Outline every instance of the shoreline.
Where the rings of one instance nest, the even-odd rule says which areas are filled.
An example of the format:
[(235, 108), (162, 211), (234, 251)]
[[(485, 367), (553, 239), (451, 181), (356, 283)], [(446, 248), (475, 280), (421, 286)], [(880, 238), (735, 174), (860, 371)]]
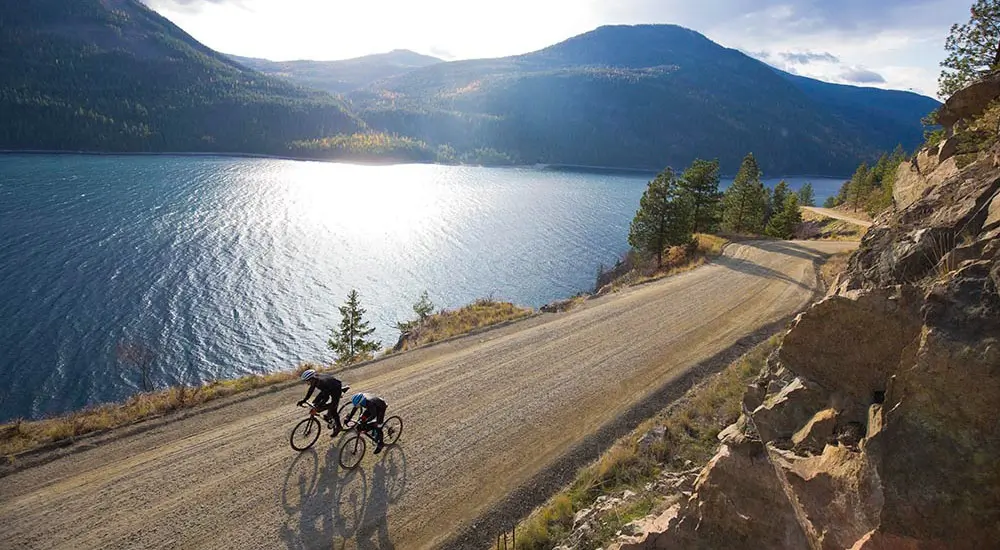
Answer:
[[(589, 173), (587, 174), (625, 174), (655, 176), (660, 170), (650, 168), (550, 163), (518, 164), (473, 164), (430, 162), (410, 160), (404, 161), (389, 159), (373, 160), (338, 158), (323, 158), (257, 153), (227, 152), (125, 152), (73, 150), (15, 149), (0, 149), (0, 156), (26, 155), (31, 156), (55, 155), (62, 156), (131, 157), (226, 158), (236, 158), (316, 162), (368, 166), (425, 165), (498, 168), (533, 169), (543, 171)], [(766, 180), (777, 180), (786, 178), (848, 180), (850, 176), (838, 176), (809, 174), (801, 175), (785, 175), (767, 176)], [(722, 175), (721, 179), (732, 179), (734, 175)]]

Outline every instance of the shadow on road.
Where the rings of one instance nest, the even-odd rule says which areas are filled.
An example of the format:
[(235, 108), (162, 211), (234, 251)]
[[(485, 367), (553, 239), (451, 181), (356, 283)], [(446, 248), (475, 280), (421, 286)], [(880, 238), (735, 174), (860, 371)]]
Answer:
[(279, 531), (286, 548), (296, 550), (319, 548), (350, 548), (387, 550), (394, 548), (388, 529), (388, 507), (406, 491), (406, 453), (398, 446), (387, 447), (372, 467), (370, 476), (365, 472), (364, 465), (354, 470), (345, 470), (338, 465), (339, 451), (336, 444), (332, 444), (322, 457), (313, 449), (302, 452), (293, 461), (286, 474), (281, 493), (281, 501), (288, 518)]
[[(739, 272), (764, 278), (780, 280), (792, 284), (810, 292), (814, 292), (814, 289), (793, 278), (788, 276), (783, 273), (748, 260), (726, 256), (721, 256), (712, 261), (715, 264)], [(810, 254), (805, 249), (780, 246), (772, 246), (770, 242), (766, 248), (752, 245), (746, 245), (763, 250), (799, 257), (814, 262), (820, 260), (821, 256)]]

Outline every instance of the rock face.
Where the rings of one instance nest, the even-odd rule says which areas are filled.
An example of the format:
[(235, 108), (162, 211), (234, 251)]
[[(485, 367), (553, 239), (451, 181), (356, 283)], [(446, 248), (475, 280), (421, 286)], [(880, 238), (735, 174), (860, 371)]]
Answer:
[[(960, 171), (946, 150), (945, 144), (933, 151), (923, 151), (899, 179), (907, 189), (897, 189), (895, 212), (881, 217), (865, 236), (838, 286), (823, 300), (798, 317), (765, 370), (744, 396), (744, 416), (720, 435), (724, 444), (699, 476), (694, 493), (682, 503), (663, 532), (645, 537), (642, 548), (934, 549), (996, 548), (1000, 537), (1000, 164), (1000, 146), (985, 150)], [(1000, 94), (1000, 80), (951, 105), (951, 115), (982, 112), (972, 99), (988, 103)]]

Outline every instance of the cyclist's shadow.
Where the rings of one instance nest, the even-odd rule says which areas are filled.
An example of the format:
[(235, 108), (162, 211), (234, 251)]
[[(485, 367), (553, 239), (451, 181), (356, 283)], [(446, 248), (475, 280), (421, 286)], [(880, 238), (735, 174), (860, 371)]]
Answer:
[(354, 536), (362, 519), (367, 497), (367, 479), (363, 470), (343, 471), (338, 464), (339, 453), (336, 445), (331, 444), (324, 456), (322, 466), (317, 452), (312, 449), (302, 452), (292, 463), (286, 476), (282, 494), (282, 504), (289, 518), (281, 528), (281, 535), (289, 549), (300, 549), (318, 547), (331, 548), (344, 548), (347, 540)]
[(373, 466), (371, 478), (371, 487), (362, 521), (357, 531), (356, 545), (359, 550), (391, 550), (395, 547), (389, 537), (388, 520), (388, 509), (390, 504), (395, 502), (405, 491), (406, 481), (406, 457), (402, 448), (396, 445), (387, 447), (381, 457)]

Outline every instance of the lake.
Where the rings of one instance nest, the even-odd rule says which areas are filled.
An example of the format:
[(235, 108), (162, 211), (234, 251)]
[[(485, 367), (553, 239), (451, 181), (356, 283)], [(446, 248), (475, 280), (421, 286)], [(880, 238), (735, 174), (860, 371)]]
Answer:
[[(535, 307), (591, 288), (598, 264), (611, 264), (627, 247), (627, 231), (650, 174), (602, 174), (523, 168), (496, 168), (424, 165), (374, 166), (246, 158), (158, 156), (0, 155), (0, 420), (38, 417), (126, 397), (137, 390), (136, 374), (119, 366), (115, 352), (121, 342), (137, 343), (155, 353), (153, 381), (160, 386), (288, 369), (304, 361), (331, 361), (325, 344), (348, 290), (357, 289), (377, 336), (389, 347), (397, 340), (396, 322), (412, 318), (411, 305), (425, 288), (437, 307), (457, 307), (485, 296)], [(836, 192), (842, 180), (811, 178), (819, 202)], [(786, 178), (796, 190), (806, 179)]]

